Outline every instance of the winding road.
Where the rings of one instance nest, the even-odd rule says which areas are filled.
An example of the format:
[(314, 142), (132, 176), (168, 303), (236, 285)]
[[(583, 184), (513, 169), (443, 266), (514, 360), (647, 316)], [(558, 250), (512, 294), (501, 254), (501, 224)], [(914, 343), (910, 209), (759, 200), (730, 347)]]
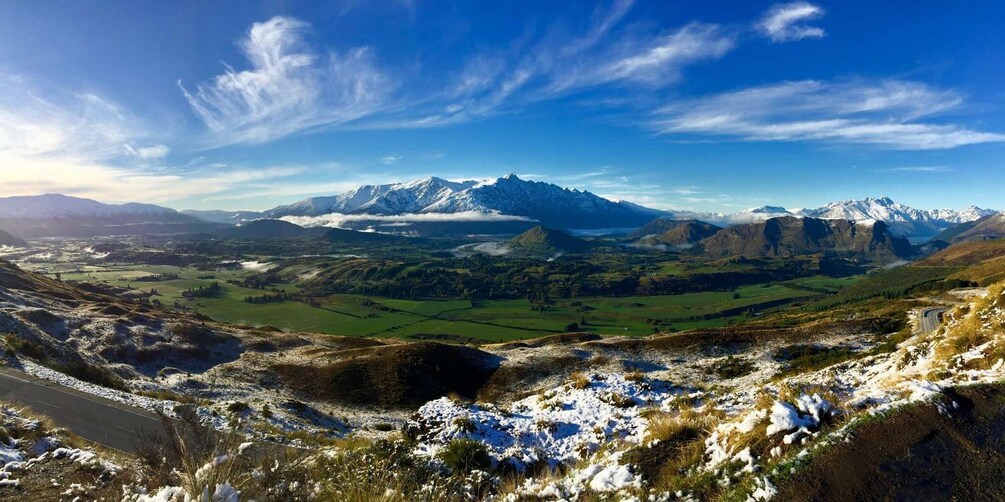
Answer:
[(137, 452), (137, 442), (144, 433), (160, 433), (165, 429), (159, 418), (150, 412), (79, 391), (8, 368), (0, 368), (0, 400), (22, 405), (40, 414), (48, 417), (58, 426), (67, 428), (74, 434), (101, 445), (124, 452), (133, 453)]
[(933, 333), (942, 323), (942, 315), (950, 309), (947, 307), (931, 307), (923, 310), (920, 320), (920, 327), (923, 334)]

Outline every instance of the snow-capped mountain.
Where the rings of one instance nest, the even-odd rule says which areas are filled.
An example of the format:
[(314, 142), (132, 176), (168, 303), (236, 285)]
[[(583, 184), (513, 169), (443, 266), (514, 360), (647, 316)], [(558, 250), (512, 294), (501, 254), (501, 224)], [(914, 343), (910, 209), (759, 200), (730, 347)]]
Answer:
[(524, 180), (511, 174), (494, 180), (454, 182), (434, 177), (403, 183), (380, 185), (366, 185), (336, 196), (310, 198), (290, 205), (278, 207), (266, 212), (266, 217), (277, 218), (295, 216), (320, 216), (333, 213), (352, 215), (391, 215), (432, 213), (447, 214), (475, 212), (526, 217), (547, 226), (566, 228), (594, 228), (638, 226), (667, 213), (628, 202), (615, 202), (584, 191), (559, 187), (554, 184)]
[(612, 201), (585, 191), (560, 187), (549, 183), (524, 180), (512, 174), (492, 180), (455, 182), (433, 177), (402, 183), (363, 186), (339, 195), (311, 198), (292, 204), (278, 207), (264, 213), (267, 218), (300, 217), (315, 217), (333, 214), (387, 216), (409, 214), (439, 214), (478, 213), (524, 217), (547, 226), (570, 229), (627, 228), (640, 226), (658, 217), (698, 220), (722, 226), (759, 222), (772, 218), (788, 216), (851, 220), (856, 222), (881, 221), (886, 223), (893, 233), (914, 238), (931, 237), (954, 225), (975, 220), (998, 212), (973, 206), (960, 210), (945, 209), (921, 210), (903, 205), (885, 197), (835, 202), (816, 209), (788, 209), (777, 206), (764, 206), (729, 214), (696, 212), (683, 210), (661, 211), (625, 201)]
[(858, 222), (881, 221), (886, 223), (893, 233), (918, 239), (931, 237), (955, 225), (976, 220), (991, 214), (997, 214), (997, 211), (971, 206), (960, 210), (948, 209), (923, 210), (914, 208), (898, 203), (887, 197), (835, 202), (813, 209), (788, 209), (776, 206), (763, 206), (725, 215), (717, 214), (708, 215), (706, 221), (726, 226), (744, 223), (750, 223), (783, 216), (807, 217), (836, 220), (848, 220)]

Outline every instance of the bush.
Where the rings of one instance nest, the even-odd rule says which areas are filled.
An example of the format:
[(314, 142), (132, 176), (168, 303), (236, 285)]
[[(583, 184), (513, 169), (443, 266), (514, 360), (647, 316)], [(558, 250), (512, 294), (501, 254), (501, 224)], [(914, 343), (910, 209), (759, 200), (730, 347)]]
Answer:
[(122, 379), (112, 371), (106, 368), (91, 365), (82, 360), (75, 360), (66, 364), (50, 364), (49, 367), (55, 370), (83, 381), (109, 388), (124, 391), (128, 390)]
[(475, 470), (488, 470), (491, 466), (491, 460), (486, 447), (482, 442), (470, 439), (458, 439), (451, 442), (441, 454), (440, 458), (447, 466), (451, 471), (465, 473)]
[(240, 401), (236, 401), (227, 405), (226, 409), (230, 412), (235, 414), (239, 414), (244, 412), (250, 409), (250, 407), (247, 403)]
[(744, 376), (754, 371), (755, 365), (747, 359), (735, 357), (731, 355), (724, 359), (716, 362), (707, 372), (716, 374), (721, 379), (730, 379)]
[(568, 332), (574, 332), (579, 330), (579, 326), (577, 322), (573, 322), (568, 324), (565, 326), (565, 331)]
[(48, 355), (46, 349), (42, 346), (19, 337), (13, 334), (5, 334), (4, 338), (6, 346), (6, 351), (8, 355), (13, 355), (18, 353), (36, 360), (43, 363), (48, 360)]

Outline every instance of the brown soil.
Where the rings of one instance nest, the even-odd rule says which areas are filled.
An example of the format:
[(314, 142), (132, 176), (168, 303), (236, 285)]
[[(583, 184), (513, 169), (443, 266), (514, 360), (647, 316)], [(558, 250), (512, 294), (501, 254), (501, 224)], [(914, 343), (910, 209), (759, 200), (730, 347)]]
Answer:
[(400, 345), (371, 347), (344, 351), (339, 361), (319, 366), (311, 365), (279, 364), (272, 367), (287, 386), (306, 398), (356, 405), (375, 405), (392, 408), (416, 407), (428, 401), (451, 394), (471, 399), (498, 368), (500, 358), (474, 348), (430, 342), (419, 342)]
[(912, 406), (879, 421), (857, 428), (850, 442), (834, 446), (812, 461), (794, 477), (780, 484), (777, 500), (798, 501), (832, 501), (945, 500), (978, 501), (1002, 500), (1005, 489), (1005, 385), (982, 385), (962, 388), (950, 393), (941, 403), (948, 413), (941, 412), (934, 403)]

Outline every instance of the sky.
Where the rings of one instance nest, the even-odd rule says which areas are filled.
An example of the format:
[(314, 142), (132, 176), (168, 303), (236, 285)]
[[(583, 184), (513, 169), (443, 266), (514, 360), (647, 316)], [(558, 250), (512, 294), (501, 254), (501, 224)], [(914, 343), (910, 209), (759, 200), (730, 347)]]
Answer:
[(510, 173), (655, 207), (729, 212), (754, 206), (816, 207), (832, 201), (885, 195), (917, 208), (978, 206), (1005, 209), (1005, 60), (1004, 2), (960, 1), (669, 2), (643, 0), (462, 2), (414, 0), (301, 2), (292, 0), (139, 2), (92, 0), (10, 0), (0, 3), (0, 196), (59, 192), (109, 202), (149, 202), (182, 209), (264, 209), (312, 196), (339, 193), (359, 185), (406, 181), (433, 175), (449, 179), (487, 179)]

